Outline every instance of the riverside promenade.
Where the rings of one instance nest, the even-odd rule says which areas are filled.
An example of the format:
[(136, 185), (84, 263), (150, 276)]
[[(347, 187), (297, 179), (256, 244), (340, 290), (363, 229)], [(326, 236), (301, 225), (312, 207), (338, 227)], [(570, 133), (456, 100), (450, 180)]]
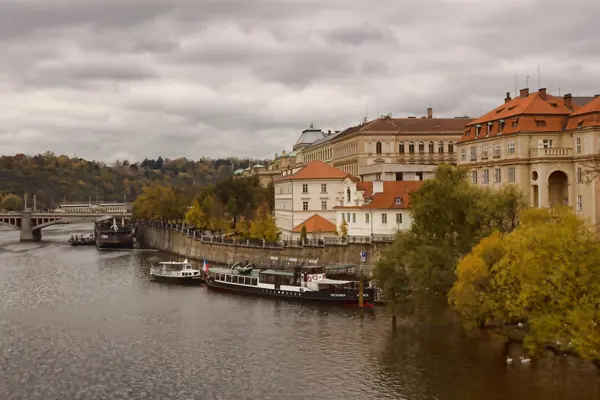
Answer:
[(220, 264), (227, 265), (240, 261), (249, 260), (259, 267), (290, 268), (300, 263), (317, 263), (324, 266), (339, 265), (356, 265), (368, 272), (391, 244), (391, 240), (381, 241), (362, 238), (350, 238), (334, 242), (321, 240), (309, 240), (302, 242), (295, 241), (291, 243), (281, 242), (267, 242), (260, 240), (238, 240), (206, 235), (202, 235), (199, 231), (187, 228), (181, 224), (175, 224), (156, 222), (139, 222), (137, 230), (138, 241), (142, 247), (158, 249), (194, 259)]

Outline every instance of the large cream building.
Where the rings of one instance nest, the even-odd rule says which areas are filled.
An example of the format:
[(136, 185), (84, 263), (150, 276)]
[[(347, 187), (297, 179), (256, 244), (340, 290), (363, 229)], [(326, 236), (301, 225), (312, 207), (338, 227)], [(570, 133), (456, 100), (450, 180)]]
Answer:
[(563, 204), (571, 205), (578, 214), (594, 223), (600, 231), (600, 185), (592, 172), (594, 166), (599, 162), (600, 144), (600, 97), (590, 98), (574, 98), (569, 94), (559, 97), (552, 96), (544, 89), (531, 93), (526, 89), (522, 89), (518, 97), (511, 99), (508, 92), (504, 104), (466, 125), (463, 136), (458, 143), (458, 165), (469, 167), (471, 183), (496, 188), (506, 184), (515, 184), (521, 188), (532, 206), (541, 207)]
[(343, 131), (330, 131), (324, 132), (312, 126), (303, 132), (293, 149), (297, 156), (296, 161), (299, 165), (316, 160), (323, 161), (365, 181), (381, 180), (386, 181), (422, 180), (430, 177), (438, 164), (445, 163), (456, 164), (456, 143), (461, 136), (465, 126), (472, 120), (466, 117), (452, 118), (433, 118), (433, 110), (429, 108), (425, 117), (394, 118), (387, 116), (349, 128)]

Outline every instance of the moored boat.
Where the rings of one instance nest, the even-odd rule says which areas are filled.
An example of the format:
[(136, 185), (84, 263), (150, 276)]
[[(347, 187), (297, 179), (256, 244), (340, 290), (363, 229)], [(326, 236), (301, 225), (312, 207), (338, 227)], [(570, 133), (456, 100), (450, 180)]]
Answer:
[[(213, 289), (287, 299), (349, 305), (359, 305), (359, 296), (360, 290), (358, 281), (328, 279), (325, 272), (325, 268), (320, 266), (304, 266), (298, 267), (293, 271), (275, 270), (271, 269), (263, 270), (257, 270), (250, 264), (243, 266), (237, 263), (228, 268), (212, 268), (205, 270), (207, 286)], [(364, 288), (363, 293), (363, 304), (367, 307), (372, 307), (374, 292), (373, 288)]]
[(156, 281), (184, 284), (199, 284), (204, 282), (203, 274), (197, 269), (195, 269), (186, 259), (183, 261), (169, 261), (159, 262), (157, 267), (151, 264), (150, 273), (151, 278)]

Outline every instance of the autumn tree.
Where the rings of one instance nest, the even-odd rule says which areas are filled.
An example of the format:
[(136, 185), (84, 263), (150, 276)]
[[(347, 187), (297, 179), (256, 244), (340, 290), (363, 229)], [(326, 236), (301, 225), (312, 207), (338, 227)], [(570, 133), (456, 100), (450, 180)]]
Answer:
[(242, 217), (239, 217), (235, 225), (235, 232), (237, 237), (244, 239), (250, 238), (251, 228), (251, 221), (245, 217), (241, 216)]
[(485, 239), (467, 256), (460, 262), (458, 279), (450, 293), (450, 301), (470, 326), (482, 326), (491, 328), (501, 335), (508, 336), (506, 327), (522, 323), (524, 327), (524, 344), (533, 353), (541, 352), (547, 346), (574, 351), (600, 366), (600, 251), (592, 227), (578, 217), (568, 208), (552, 209), (533, 209), (522, 212), (519, 226), (500, 240), (497, 235)]
[(201, 229), (208, 229), (210, 221), (209, 220), (209, 215), (204, 208), (199, 202), (198, 200), (195, 200), (193, 204), (187, 211), (185, 215), (185, 223), (196, 228)]
[(21, 211), (22, 209), (22, 202), (20, 197), (14, 194), (8, 194), (2, 198), (1, 204), (1, 208), (7, 211)]
[(343, 238), (347, 238), (348, 236), (348, 227), (347, 223), (345, 219), (342, 219), (338, 233), (339, 237)]
[(144, 187), (142, 193), (135, 201), (133, 205), (133, 212), (135, 217), (147, 219), (172, 220), (182, 219), (184, 215), (184, 206), (177, 197), (172, 187), (168, 186), (162, 186), (159, 184), (155, 184), (149, 187)]
[(279, 240), (280, 232), (276, 225), (272, 212), (268, 210), (268, 206), (264, 205), (257, 208), (255, 215), (250, 224), (250, 234), (252, 239), (262, 239), (271, 242)]
[(418, 190), (410, 194), (411, 212), (413, 223), (408, 234), (412, 235), (410, 248), (404, 250), (412, 254), (415, 261), (407, 272), (413, 285), (445, 293), (451, 288), (456, 278), (455, 272), (458, 261), (465, 255), (469, 253), (474, 245), (494, 231), (509, 232), (517, 226), (519, 211), (524, 208), (522, 193), (516, 188), (510, 187), (495, 191), (479, 188), (469, 183), (466, 170), (446, 165), (440, 165), (436, 170), (434, 179), (426, 180)]

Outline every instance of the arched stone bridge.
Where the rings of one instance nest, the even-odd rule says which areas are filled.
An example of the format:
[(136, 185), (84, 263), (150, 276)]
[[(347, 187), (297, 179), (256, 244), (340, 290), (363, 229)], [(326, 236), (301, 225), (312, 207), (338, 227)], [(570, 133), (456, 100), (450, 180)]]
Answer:
[(20, 241), (40, 241), (42, 238), (41, 230), (46, 227), (59, 224), (67, 224), (75, 222), (93, 221), (105, 215), (109, 215), (119, 219), (130, 220), (132, 215), (129, 213), (108, 213), (104, 214), (96, 213), (73, 213), (31, 212), (28, 211), (20, 213), (16, 212), (0, 213), (0, 225), (8, 226), (16, 230), (20, 230)]

